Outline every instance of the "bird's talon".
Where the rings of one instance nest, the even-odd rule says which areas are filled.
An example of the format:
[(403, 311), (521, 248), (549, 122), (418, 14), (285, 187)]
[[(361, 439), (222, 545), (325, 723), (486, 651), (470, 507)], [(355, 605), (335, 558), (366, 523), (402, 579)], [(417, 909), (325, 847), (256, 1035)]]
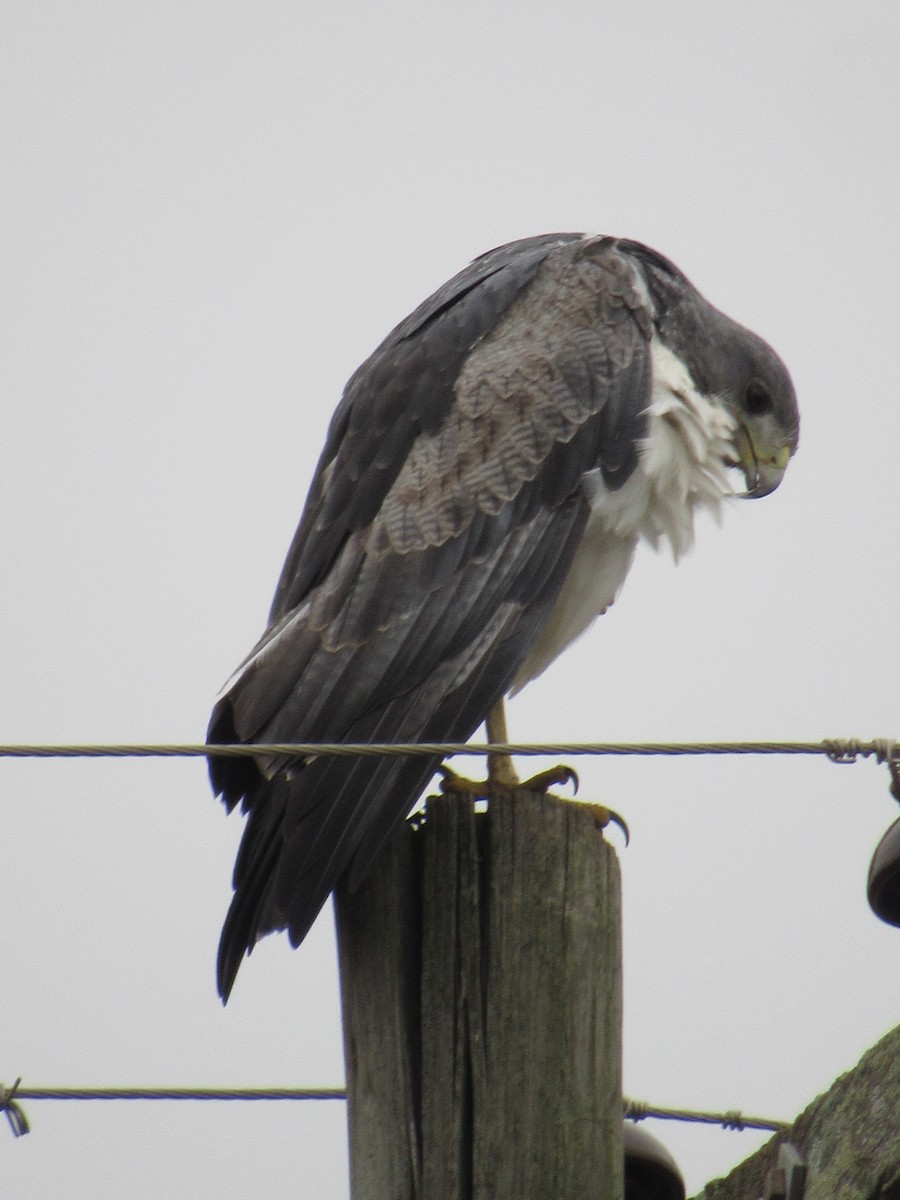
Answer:
[(490, 781), (486, 780), (477, 781), (468, 779), (460, 775), (448, 767), (442, 764), (436, 770), (442, 777), (440, 785), (441, 793), (447, 795), (459, 795), (468, 796), (473, 799), (486, 798), (490, 792)]
[(571, 783), (573, 787), (573, 792), (577, 794), (579, 783), (578, 775), (571, 767), (561, 764), (539, 773), (517, 785), (524, 790), (540, 792), (547, 792), (551, 787), (565, 785)]
[(618, 826), (624, 835), (626, 848), (630, 841), (630, 831), (623, 817), (619, 814), (603, 805), (596, 803), (589, 803), (585, 805), (590, 811), (598, 828), (603, 829), (611, 823)]

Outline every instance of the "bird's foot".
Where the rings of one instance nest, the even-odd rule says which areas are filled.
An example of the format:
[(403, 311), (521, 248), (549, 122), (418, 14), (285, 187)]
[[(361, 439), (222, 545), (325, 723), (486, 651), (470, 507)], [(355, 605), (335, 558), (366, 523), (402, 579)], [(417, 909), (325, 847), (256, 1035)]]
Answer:
[(621, 830), (625, 839), (625, 846), (629, 844), (630, 834), (627, 824), (621, 815), (603, 805), (596, 803), (588, 802), (583, 805), (591, 814), (598, 829), (604, 829), (610, 824), (617, 825)]
[(493, 765), (486, 780), (470, 780), (459, 775), (443, 764), (437, 769), (442, 777), (440, 788), (443, 794), (465, 795), (475, 799), (486, 799), (497, 793), (511, 791), (548, 792), (551, 787), (572, 783), (576, 792), (578, 788), (578, 776), (571, 767), (559, 765), (539, 773), (521, 782), (512, 767), (511, 760), (507, 760), (509, 770), (497, 769)]
[(492, 787), (491, 779), (477, 781), (463, 777), (445, 765), (440, 765), (437, 770), (441, 777), (440, 789), (442, 794), (449, 795), (468, 796), (471, 800), (486, 799), (490, 795)]
[[(485, 780), (472, 780), (461, 776), (443, 764), (437, 769), (442, 778), (440, 786), (442, 794), (467, 797), (472, 803), (478, 800), (488, 800), (496, 794), (514, 791), (548, 793), (551, 787), (572, 783), (577, 793), (579, 783), (578, 776), (572, 768), (561, 764), (539, 773), (523, 782), (513, 775), (515, 782), (509, 785), (493, 773)], [(618, 826), (624, 835), (625, 845), (629, 845), (630, 833), (626, 822), (620, 814), (599, 803), (582, 802), (582, 806), (589, 811), (598, 829), (602, 830), (611, 824)]]
[(578, 793), (579, 779), (575, 770), (565, 764), (559, 764), (533, 776), (517, 785), (523, 790), (538, 792), (547, 792), (552, 786), (563, 786), (571, 783), (573, 787), (573, 793)]

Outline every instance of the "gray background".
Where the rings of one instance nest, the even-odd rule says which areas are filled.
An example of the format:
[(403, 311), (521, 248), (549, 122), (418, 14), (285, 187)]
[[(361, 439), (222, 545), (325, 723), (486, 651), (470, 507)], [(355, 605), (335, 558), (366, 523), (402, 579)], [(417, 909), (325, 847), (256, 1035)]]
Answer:
[[(898, 734), (898, 353), (898, 3), (550, 3), (546, 4), (48, 3), (5, 5), (0, 29), (3, 204), (0, 739), (7, 741), (199, 740), (215, 692), (258, 635), (331, 412), (348, 375), (401, 316), (478, 252), (515, 237), (564, 228), (637, 236), (672, 257), (716, 304), (769, 339), (791, 367), (803, 409), (802, 448), (780, 492), (758, 504), (732, 504), (721, 530), (702, 520), (695, 553), (680, 566), (644, 551), (612, 613), (510, 707), (512, 736), (524, 740), (785, 739)], [(621, 809), (634, 833), (624, 853), (626, 1091), (654, 1103), (791, 1116), (898, 1020), (900, 933), (876, 922), (864, 902), (865, 871), (877, 838), (895, 814), (884, 768), (790, 759), (581, 762), (582, 796)], [(327, 912), (298, 953), (274, 937), (257, 947), (224, 1011), (214, 994), (214, 954), (241, 825), (210, 798), (202, 761), (16, 762), (0, 762), (0, 1079), (35, 1085), (337, 1085), (343, 1080), (332, 926)], [(343, 1106), (30, 1105), (34, 1133), (16, 1143), (0, 1129), (0, 1187), (8, 1197), (347, 1197)], [(756, 1135), (657, 1125), (694, 1188), (750, 1153)]]

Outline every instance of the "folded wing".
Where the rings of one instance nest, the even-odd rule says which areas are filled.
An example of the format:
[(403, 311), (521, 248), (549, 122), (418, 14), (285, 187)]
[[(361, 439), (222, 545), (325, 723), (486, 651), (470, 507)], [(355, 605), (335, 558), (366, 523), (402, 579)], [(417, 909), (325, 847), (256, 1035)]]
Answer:
[[(270, 625), (212, 712), (209, 742), (466, 740), (509, 686), (557, 597), (587, 521), (588, 504), (580, 485), (584, 473), (600, 468), (613, 488), (633, 470), (650, 389), (649, 313), (608, 240), (556, 234), (507, 246), (473, 263), (401, 324), (352, 378), (334, 418), (276, 594)], [(235, 895), (223, 930), (219, 961), (219, 992), (227, 998), (243, 955), (268, 931), (287, 928), (294, 945), (302, 940), (329, 893), (343, 876), (357, 884), (438, 765), (431, 757), (316, 757), (301, 762), (212, 758), (212, 782), (230, 809), (240, 801), (249, 815), (234, 874)]]

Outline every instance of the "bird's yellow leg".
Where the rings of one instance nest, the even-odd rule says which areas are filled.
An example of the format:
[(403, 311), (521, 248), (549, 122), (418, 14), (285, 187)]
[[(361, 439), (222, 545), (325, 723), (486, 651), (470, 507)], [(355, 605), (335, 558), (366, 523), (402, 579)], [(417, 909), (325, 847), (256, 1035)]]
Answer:
[[(576, 773), (569, 767), (560, 765), (540, 773), (524, 781), (519, 780), (510, 755), (500, 752), (488, 753), (488, 778), (481, 781), (468, 780), (458, 775), (444, 764), (438, 769), (443, 777), (441, 790), (446, 793), (464, 794), (484, 798), (494, 793), (515, 790), (545, 792), (551, 787), (572, 782), (577, 792), (578, 781)], [(501, 698), (489, 712), (486, 721), (487, 741), (491, 744), (508, 744), (509, 740), (503, 699)]]
[[(564, 765), (558, 765), (520, 782), (510, 755), (503, 752), (488, 752), (488, 778), (480, 781), (469, 780), (458, 775), (445, 765), (438, 768), (442, 776), (441, 791), (446, 794), (466, 795), (473, 800), (488, 799), (494, 794), (512, 791), (533, 792), (547, 792), (551, 787), (573, 782), (576, 793), (578, 789), (578, 777), (573, 769)], [(509, 744), (504, 702), (501, 698), (488, 714), (485, 720), (488, 744)], [(587, 804), (598, 829), (602, 829), (612, 822), (623, 830), (627, 846), (630, 832), (620, 815), (600, 804)]]
[[(574, 770), (564, 765), (559, 765), (539, 773), (523, 781), (519, 780), (510, 755), (503, 753), (489, 754), (488, 780), (495, 789), (520, 789), (526, 791), (546, 792), (552, 786), (573, 783), (577, 793), (578, 777)], [(493, 744), (509, 744), (504, 701), (502, 697), (488, 714), (486, 721), (487, 741)]]
[[(439, 769), (442, 776), (441, 790), (446, 793), (465, 794), (477, 798), (486, 798), (495, 792), (511, 790), (521, 786), (510, 756), (502, 753), (488, 753), (488, 775), (486, 779), (478, 781), (467, 779), (458, 775), (444, 764)], [(504, 705), (502, 697), (489, 712), (485, 724), (488, 743), (506, 743), (508, 739)]]
[[(513, 789), (519, 786), (520, 782), (514, 767), (511, 756), (505, 753), (488, 753), (488, 781), (494, 789)], [(502, 696), (489, 712), (485, 722), (488, 743), (499, 744), (507, 744), (509, 740), (507, 726), (504, 701)]]

